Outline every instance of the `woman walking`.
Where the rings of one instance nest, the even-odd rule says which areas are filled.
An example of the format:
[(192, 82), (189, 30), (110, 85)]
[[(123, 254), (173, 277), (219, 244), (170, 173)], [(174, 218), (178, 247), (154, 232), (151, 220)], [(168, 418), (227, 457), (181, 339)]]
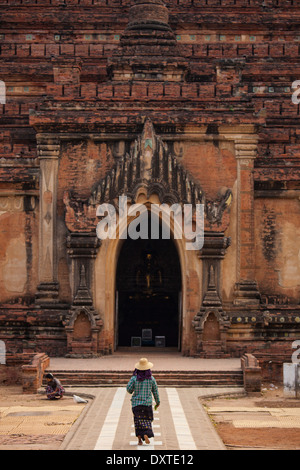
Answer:
[(160, 402), (157, 384), (155, 379), (152, 375), (151, 369), (154, 365), (145, 358), (142, 358), (135, 366), (132, 378), (130, 380), (127, 385), (127, 392), (133, 395), (131, 399), (134, 421), (136, 437), (138, 438), (138, 445), (143, 445), (144, 440), (148, 445), (150, 442), (149, 438), (154, 437), (152, 426), (153, 417), (152, 398), (152, 394), (156, 403), (155, 409), (159, 406)]

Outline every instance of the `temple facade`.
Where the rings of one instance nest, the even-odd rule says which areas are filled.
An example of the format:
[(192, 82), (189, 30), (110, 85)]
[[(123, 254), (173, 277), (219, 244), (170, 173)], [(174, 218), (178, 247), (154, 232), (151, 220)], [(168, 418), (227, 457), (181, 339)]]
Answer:
[[(113, 353), (120, 347), (148, 346), (177, 348), (183, 355), (207, 358), (241, 357), (244, 352), (253, 353), (267, 368), (291, 361), (294, 342), (300, 338), (300, 160), (299, 106), (295, 81), (300, 80), (299, 6), (295, 0), (66, 0), (1, 1), (0, 79), (6, 87), (0, 117), (0, 337), (9, 352), (45, 352), (51, 356), (91, 357)], [(145, 221), (151, 226), (151, 206), (204, 208), (204, 241), (200, 249), (187, 250), (187, 236), (177, 237), (175, 223), (169, 224), (170, 238), (163, 237), (164, 215), (158, 214), (160, 236), (135, 239), (124, 235), (139, 214), (132, 210), (140, 205), (146, 208)], [(97, 210), (104, 204), (113, 209), (117, 237), (98, 237), (97, 228), (103, 217)], [(126, 207), (120, 208), (120, 198), (126, 198)]]

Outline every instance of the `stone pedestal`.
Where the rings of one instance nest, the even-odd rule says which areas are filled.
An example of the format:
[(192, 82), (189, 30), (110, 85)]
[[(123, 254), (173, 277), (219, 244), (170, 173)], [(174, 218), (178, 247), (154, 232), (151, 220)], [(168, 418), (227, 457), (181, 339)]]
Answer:
[(245, 354), (241, 360), (241, 364), (243, 372), (244, 380), (244, 388), (247, 393), (257, 393), (261, 392), (262, 371), (257, 359), (251, 354)]

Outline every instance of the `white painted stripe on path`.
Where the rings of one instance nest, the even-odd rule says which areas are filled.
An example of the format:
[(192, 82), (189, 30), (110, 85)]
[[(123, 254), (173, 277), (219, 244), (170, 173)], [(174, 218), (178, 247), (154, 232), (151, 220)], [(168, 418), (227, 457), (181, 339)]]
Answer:
[(172, 416), (179, 445), (179, 450), (197, 450), (197, 448), (191, 433), (178, 393), (175, 388), (166, 388)]
[(108, 412), (100, 434), (95, 447), (94, 450), (112, 450), (112, 448), (116, 433), (120, 417), (121, 412), (126, 394), (126, 387), (117, 389), (113, 400)]

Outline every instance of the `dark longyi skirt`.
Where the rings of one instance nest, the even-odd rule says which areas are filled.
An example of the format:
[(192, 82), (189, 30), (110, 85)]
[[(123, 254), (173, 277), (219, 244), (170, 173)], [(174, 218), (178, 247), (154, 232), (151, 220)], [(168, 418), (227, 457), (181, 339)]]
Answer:
[(51, 386), (47, 386), (46, 389), (46, 394), (48, 398), (48, 399), (52, 399), (61, 398), (63, 395), (65, 391), (63, 387), (62, 386), (58, 386), (55, 394), (52, 393), (54, 393), (56, 389), (52, 388)]
[(146, 434), (149, 438), (154, 437), (152, 428), (153, 416), (153, 410), (152, 406), (137, 406), (132, 409), (134, 417), (134, 421), (136, 437), (140, 436), (144, 441), (144, 437)]

